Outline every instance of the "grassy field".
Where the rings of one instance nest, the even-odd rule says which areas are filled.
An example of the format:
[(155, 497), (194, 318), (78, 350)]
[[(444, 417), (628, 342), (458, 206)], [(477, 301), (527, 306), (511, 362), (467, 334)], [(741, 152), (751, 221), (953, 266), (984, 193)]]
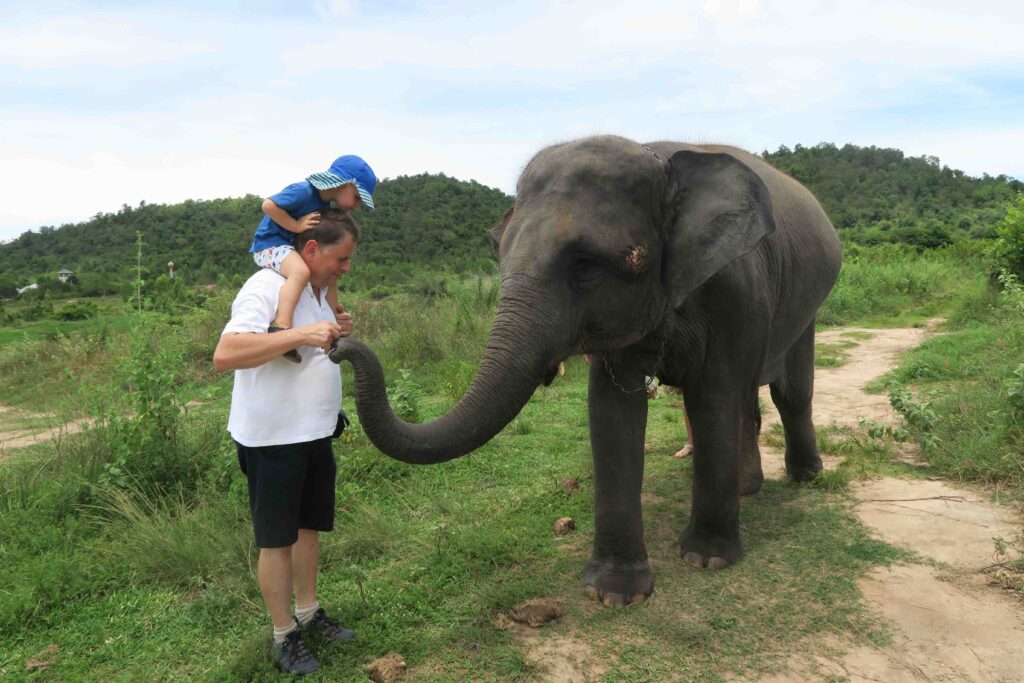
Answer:
[[(841, 494), (769, 481), (763, 494), (743, 503), (747, 558), (734, 570), (718, 574), (686, 570), (672, 546), (688, 511), (690, 464), (667, 457), (684, 437), (678, 398), (660, 398), (651, 404), (646, 495), (647, 539), (657, 575), (657, 592), (649, 604), (630, 610), (601, 610), (581, 596), (580, 574), (593, 532), (592, 479), (586, 423), (584, 366), (574, 361), (565, 377), (539, 393), (506, 432), (471, 457), (433, 468), (417, 468), (386, 460), (355, 430), (339, 445), (339, 527), (325, 538), (321, 600), (360, 632), (356, 644), (325, 651), (323, 680), (363, 680), (362, 663), (392, 650), (403, 653), (418, 680), (518, 680), (538, 673), (525, 663), (512, 634), (491, 625), (496, 615), (529, 597), (562, 598), (568, 615), (550, 636), (570, 627), (593, 653), (606, 652), (608, 680), (652, 680), (670, 675), (719, 681), (729, 672), (769, 671), (795, 650), (813, 647), (821, 632), (850, 634), (857, 640), (884, 642), (887, 633), (862, 607), (853, 581), (870, 566), (892, 562), (898, 553), (869, 537), (846, 513)], [(193, 492), (158, 498), (104, 488), (60, 517), (46, 505), (67, 491), (41, 485), (20, 506), (8, 490), (4, 521), (3, 608), (0, 618), (8, 645), (0, 669), (16, 677), (23, 662), (51, 643), (61, 647), (56, 678), (262, 679), (274, 675), (265, 656), (267, 630), (253, 576), (253, 555), (241, 477), (228, 443), (217, 431), (225, 416), (219, 407), (201, 418), (185, 438), (215, 445), (214, 477)], [(9, 474), (46, 468), (47, 455), (39, 451), (8, 465)], [(550, 528), (561, 515), (577, 520), (576, 534), (559, 540)], [(89, 448), (89, 434), (63, 446), (68, 452)], [(565, 477), (577, 478), (583, 487), (573, 494), (558, 483)], [(423, 399), (428, 417), (445, 401)]]
[[(593, 536), (593, 481), (586, 413), (586, 369), (573, 358), (564, 377), (539, 390), (518, 418), (485, 447), (458, 461), (421, 469), (391, 461), (377, 452), (355, 424), (335, 447), (339, 462), (337, 525), (324, 539), (320, 602), (360, 634), (355, 643), (318, 650), (326, 668), (311, 680), (365, 680), (364, 663), (389, 651), (399, 651), (410, 665), (409, 681), (536, 680), (541, 671), (524, 656), (524, 639), (494, 623), (497, 616), (530, 597), (560, 599), (566, 615), (540, 635), (542, 642), (596, 660), (595, 676), (607, 681), (722, 680), (777, 671), (792, 657), (821, 651), (825, 642), (886, 643), (890, 633), (865, 607), (854, 582), (872, 567), (899, 561), (903, 554), (871, 537), (849, 512), (848, 481), (892, 471), (892, 437), (826, 428), (818, 434), (823, 450), (848, 456), (843, 468), (803, 487), (769, 480), (761, 494), (743, 501), (742, 530), (747, 556), (735, 568), (717, 573), (687, 570), (673, 546), (688, 514), (692, 464), (670, 457), (685, 437), (680, 399), (666, 395), (651, 402), (644, 497), (646, 539), (658, 583), (651, 601), (625, 610), (602, 609), (584, 598), (579, 579)], [(266, 655), (269, 627), (254, 580), (255, 562), (244, 483), (225, 430), (231, 376), (213, 375), (208, 359), (227, 314), (229, 295), (223, 293), (187, 319), (133, 318), (130, 332), (78, 333), (17, 341), (0, 348), (0, 391), (19, 408), (93, 417), (96, 424), (85, 432), (9, 453), (0, 478), (0, 678), (16, 680), (271, 680), (277, 677)], [(1014, 300), (986, 299), (984, 281), (943, 253), (910, 268), (894, 255), (879, 252), (851, 262), (823, 317), (834, 324), (950, 316), (956, 331), (904, 364), (885, 388), (912, 387), (907, 438), (941, 438), (924, 450), (942, 472), (1018, 486), (1009, 455), (1004, 460), (946, 463), (939, 448), (950, 436), (920, 416), (969, 385), (999, 395), (968, 410), (936, 412), (967, 420), (953, 429), (981, 429), (988, 415), (1004, 410), (1006, 449), (1020, 445), (1013, 399), (1005, 390), (1010, 361), (996, 362), (993, 347), (1019, 359), (1022, 329)], [(397, 410), (424, 420), (444, 412), (469, 384), (498, 295), (493, 278), (469, 278), (448, 284), (446, 295), (396, 295), (378, 303), (349, 296), (361, 336), (379, 350)], [(24, 663), (51, 644), (59, 648), (52, 668), (29, 673)], [(838, 364), (856, 348), (841, 343), (821, 354), (825, 364)], [(562, 515), (576, 519), (576, 533), (556, 538), (551, 524)], [(992, 309), (981, 319), (962, 313), (984, 299)], [(922, 408), (921, 388), (944, 392)], [(560, 484), (568, 476), (581, 482), (577, 493)], [(906, 272), (923, 273), (914, 287), (907, 286)], [(866, 308), (858, 301), (872, 297), (887, 304)]]

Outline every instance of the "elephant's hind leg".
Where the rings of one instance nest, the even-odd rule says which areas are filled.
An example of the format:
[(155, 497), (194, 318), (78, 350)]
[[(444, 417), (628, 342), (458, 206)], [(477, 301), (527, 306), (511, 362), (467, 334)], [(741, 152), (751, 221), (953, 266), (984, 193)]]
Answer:
[(815, 431), (812, 420), (812, 404), (814, 373), (814, 322), (812, 322), (787, 353), (782, 373), (770, 386), (772, 399), (779, 412), (784, 429), (786, 444), (785, 459), (786, 471), (793, 480), (803, 482), (811, 479), (823, 468), (817, 447)]
[(764, 479), (758, 442), (761, 418), (756, 392), (749, 404), (748, 410), (744, 412), (741, 436), (740, 452), (740, 495), (745, 496), (757, 493), (762, 487)]
[(599, 356), (591, 363), (589, 402), (590, 431), (595, 473), (595, 536), (593, 553), (586, 563), (584, 573), (584, 589), (590, 597), (608, 606), (617, 606), (644, 601), (654, 590), (654, 582), (644, 542), (640, 495), (643, 477), (643, 450), (647, 416), (647, 396), (643, 389), (644, 373), (640, 366), (627, 360), (613, 364), (614, 380), (608, 371), (608, 367)]

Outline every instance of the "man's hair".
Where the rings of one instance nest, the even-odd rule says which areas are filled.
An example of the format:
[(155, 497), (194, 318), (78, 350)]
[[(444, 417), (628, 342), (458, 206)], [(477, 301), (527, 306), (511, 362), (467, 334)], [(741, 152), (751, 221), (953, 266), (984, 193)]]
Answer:
[(341, 242), (346, 234), (351, 235), (354, 242), (358, 243), (359, 237), (359, 228), (350, 215), (341, 209), (331, 208), (321, 211), (319, 224), (295, 236), (294, 241), (294, 246), (297, 251), (301, 252), (308, 241), (315, 241), (322, 247), (332, 246)]

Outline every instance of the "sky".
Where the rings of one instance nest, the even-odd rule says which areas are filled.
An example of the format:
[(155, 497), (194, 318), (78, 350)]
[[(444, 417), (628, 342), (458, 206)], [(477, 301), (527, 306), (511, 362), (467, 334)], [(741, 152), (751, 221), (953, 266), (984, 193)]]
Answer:
[(384, 178), (430, 172), (482, 183), (512, 193), (521, 169), (545, 145), (594, 134), (619, 134), (641, 142), (664, 139), (734, 144), (754, 152), (826, 142), (895, 147), (913, 156), (930, 155), (973, 176), (1002, 174), (1024, 179), (1024, 4), (1020, 0), (960, 2), (705, 0), (480, 3), (476, 1), (326, 0), (21, 2), (0, 2), (0, 242), (41, 226), (78, 222), (128, 206), (253, 194), (265, 197), (328, 166), (340, 154), (359, 154)]

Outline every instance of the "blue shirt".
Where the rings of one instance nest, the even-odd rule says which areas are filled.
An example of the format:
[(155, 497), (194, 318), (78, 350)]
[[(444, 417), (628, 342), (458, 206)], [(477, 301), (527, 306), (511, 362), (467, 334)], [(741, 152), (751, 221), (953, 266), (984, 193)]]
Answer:
[[(312, 212), (320, 211), (331, 203), (320, 198), (319, 192), (309, 181), (302, 181), (288, 186), (278, 193), (268, 197), (295, 219)], [(275, 246), (292, 245), (296, 233), (292, 232), (281, 226), (265, 214), (257, 229), (249, 253), (255, 253)]]

